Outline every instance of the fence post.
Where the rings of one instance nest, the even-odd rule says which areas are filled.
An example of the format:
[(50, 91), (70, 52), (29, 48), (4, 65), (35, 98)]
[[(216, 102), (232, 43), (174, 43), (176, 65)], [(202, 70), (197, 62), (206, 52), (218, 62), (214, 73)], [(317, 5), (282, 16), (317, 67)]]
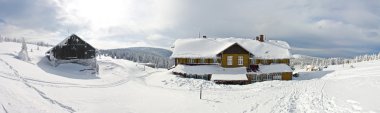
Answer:
[(200, 89), (200, 99), (202, 99), (202, 94), (203, 84), (202, 82)]

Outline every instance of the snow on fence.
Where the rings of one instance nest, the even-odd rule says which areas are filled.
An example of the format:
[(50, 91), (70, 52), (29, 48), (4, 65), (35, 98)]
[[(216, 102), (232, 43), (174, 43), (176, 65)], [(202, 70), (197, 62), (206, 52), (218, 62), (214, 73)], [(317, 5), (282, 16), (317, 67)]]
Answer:
[(177, 75), (181, 77), (188, 78), (202, 79), (206, 80), (210, 80), (212, 75), (213, 74), (190, 74), (178, 72), (173, 72), (175, 71), (171, 72), (175, 75)]
[(249, 81), (254, 82), (258, 82), (272, 80), (282, 80), (282, 73), (270, 73), (266, 74), (247, 74), (247, 76), (249, 80)]

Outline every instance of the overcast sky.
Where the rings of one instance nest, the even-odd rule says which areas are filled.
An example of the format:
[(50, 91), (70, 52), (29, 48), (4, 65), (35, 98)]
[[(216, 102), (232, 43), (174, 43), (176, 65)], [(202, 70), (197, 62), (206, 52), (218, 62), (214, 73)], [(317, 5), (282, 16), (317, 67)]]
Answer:
[(323, 57), (348, 57), (366, 53), (378, 53), (380, 49), (380, 0), (375, 0), (253, 0), (0, 0), (0, 35), (17, 38), (24, 37), (29, 41), (38, 41), (43, 40), (53, 44), (62, 40), (70, 34), (75, 33), (99, 49), (139, 46), (147, 46), (169, 48), (176, 38), (191, 38), (198, 37), (198, 33), (211, 37), (230, 37), (253, 38), (260, 34), (264, 34), (270, 39), (287, 41), (292, 47), (292, 53)]

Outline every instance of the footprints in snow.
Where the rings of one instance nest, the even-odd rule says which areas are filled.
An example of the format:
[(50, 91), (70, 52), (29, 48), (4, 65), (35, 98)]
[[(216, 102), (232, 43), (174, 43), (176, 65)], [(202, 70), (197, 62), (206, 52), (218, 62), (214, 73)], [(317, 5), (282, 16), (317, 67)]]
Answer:
[(243, 113), (253, 112), (256, 111), (259, 105), (260, 104), (255, 104), (254, 106), (250, 106), (252, 107), (248, 110), (243, 111)]
[(359, 102), (352, 100), (346, 100), (346, 102), (350, 103), (352, 106), (352, 110), (359, 111), (361, 111), (363, 109), (360, 105), (359, 107), (360, 103)]

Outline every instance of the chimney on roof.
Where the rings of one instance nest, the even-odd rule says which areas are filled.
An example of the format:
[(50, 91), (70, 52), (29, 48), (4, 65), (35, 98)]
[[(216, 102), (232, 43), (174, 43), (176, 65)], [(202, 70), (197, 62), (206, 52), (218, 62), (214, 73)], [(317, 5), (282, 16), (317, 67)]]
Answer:
[(262, 33), (259, 38), (260, 43), (261, 42), (264, 42), (264, 35)]
[(204, 34), (203, 38), (207, 38)]

